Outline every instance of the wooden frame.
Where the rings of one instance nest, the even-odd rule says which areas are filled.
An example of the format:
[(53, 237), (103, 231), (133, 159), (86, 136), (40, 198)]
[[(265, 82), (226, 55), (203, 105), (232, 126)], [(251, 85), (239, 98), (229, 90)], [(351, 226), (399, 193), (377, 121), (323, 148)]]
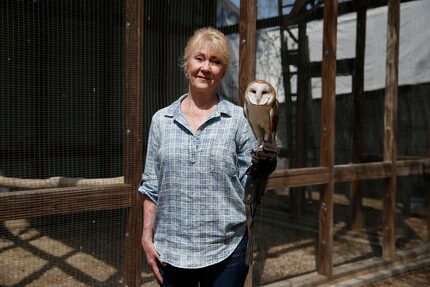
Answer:
[(319, 264), (317, 264), (319, 273), (330, 278), (332, 276), (333, 262), (332, 256), (333, 254), (333, 212), (334, 176), (334, 159), (335, 125), (336, 69), (336, 53), (337, 15), (337, 0), (324, 0), (323, 35), (322, 81), (321, 120), (320, 143), (320, 165), (327, 168), (328, 176), (328, 180), (321, 189), (320, 194), (319, 227)]
[(0, 193), (0, 220), (2, 221), (23, 218), (29, 218), (57, 214), (69, 214), (79, 212), (105, 210), (116, 208), (126, 208), (130, 206), (130, 194), (131, 186), (124, 184), (116, 184), (114, 185), (109, 185), (93, 187), (78, 187), (57, 188), (34, 190), (20, 191), (9, 193)]
[[(256, 67), (256, 29), (257, 7), (256, 0), (240, 0), (240, 19), (239, 28), (240, 32), (239, 63), (239, 85), (238, 104), (243, 107), (244, 101), (243, 96), (248, 84), (255, 79)], [(249, 287), (253, 286), (253, 268), (251, 264), (245, 283), (245, 287)]]
[[(268, 188), (276, 188), (297, 187), (309, 185), (323, 185), (320, 193), (319, 228), (319, 241), (318, 274), (323, 275), (323, 281), (329, 281), (333, 276), (333, 204), (334, 182), (352, 181), (353, 195), (353, 224), (358, 228), (361, 224), (361, 197), (359, 188), (361, 180), (378, 179), (384, 179), (385, 183), (383, 213), (385, 227), (383, 239), (383, 259), (393, 260), (395, 253), (395, 203), (396, 181), (397, 176), (404, 176), (416, 174), (427, 174), (430, 158), (415, 159), (398, 161), (396, 150), (396, 114), (397, 110), (398, 70), (399, 0), (389, 0), (388, 6), (389, 10), (387, 49), (387, 72), (385, 106), (385, 117), (384, 156), (382, 162), (366, 163), (361, 163), (360, 157), (361, 115), (360, 105), (363, 95), (364, 41), (357, 42), (356, 52), (359, 59), (355, 64), (355, 73), (357, 79), (354, 84), (354, 163), (347, 165), (334, 165), (334, 134), (336, 66), (336, 39), (338, 8), (337, 0), (325, 0), (323, 13), (324, 25), (323, 40), (322, 87), (320, 149), (320, 167), (305, 168), (277, 171), (272, 174), (268, 183)], [(241, 56), (239, 103), (243, 89), (249, 81), (249, 72), (256, 68), (248, 66), (256, 60), (248, 58), (244, 62)], [(367, 1), (358, 6), (360, 24), (356, 33), (362, 40), (365, 36), (366, 10), (371, 3)], [(252, 20), (249, 27), (243, 27), (243, 20), (248, 18), (242, 14), (256, 9), (241, 6), (241, 20), (240, 24), (241, 38), (245, 30), (248, 34), (255, 24)], [(246, 45), (241, 41), (241, 55), (255, 55), (255, 43), (249, 43), (249, 39), (245, 38)], [(263, 29), (267, 25), (273, 25), (273, 21), (282, 21), (276, 18), (257, 21), (256, 26)], [(352, 12), (345, 8), (354, 9), (351, 3), (340, 4), (346, 6), (341, 10)], [(225, 32), (234, 31), (236, 27), (232, 26), (223, 28)], [(381, 2), (372, 1), (372, 6), (387, 5)], [(247, 0), (241, 3), (251, 4)]]
[(257, 10), (256, 0), (240, 0), (240, 20), (239, 27), (240, 37), (239, 60), (239, 89), (238, 102), (240, 106), (243, 106), (243, 96), (247, 86), (251, 81), (255, 79), (256, 67), (256, 26)]
[(125, 241), (124, 266), (124, 280), (127, 286), (140, 286), (143, 254), (141, 244), (141, 239), (143, 227), (143, 202), (142, 198), (137, 190), (138, 185), (141, 179), (143, 170), (142, 163), (142, 128), (143, 106), (142, 102), (143, 80), (143, 8), (143, 0), (125, 0), (125, 87), (124, 112), (125, 116), (124, 155), (124, 178), (125, 183), (131, 186), (130, 193), (130, 199), (131, 207), (129, 211)]
[(125, 10), (125, 76), (124, 107), (125, 111), (124, 150), (124, 184), (119, 184), (78, 187), (55, 188), (19, 191), (0, 194), (0, 221), (15, 219), (36, 217), (55, 214), (68, 214), (89, 211), (105, 210), (121, 208), (130, 208), (129, 216), (127, 224), (127, 235), (125, 239), (125, 256), (124, 277), (128, 286), (140, 286), (141, 275), (142, 250), (140, 246), (140, 242), (142, 223), (142, 206), (139, 194), (136, 190), (142, 174), (142, 94), (143, 60), (142, 56), (143, 46), (143, 0), (124, 0)]
[(397, 113), (398, 79), (399, 32), (400, 22), (400, 0), (388, 0), (388, 6), (387, 45), (386, 68), (386, 83), (384, 109), (384, 140), (383, 161), (391, 163), (391, 176), (385, 179), (383, 202), (383, 223), (384, 227), (383, 248), (383, 257), (386, 259), (394, 259), (395, 253), (395, 207), (396, 201), (397, 179), (396, 175), (397, 153), (396, 135), (397, 131)]
[[(364, 97), (364, 61), (365, 55), (367, 7), (369, 6), (368, 0), (356, 1), (357, 11), (356, 46), (356, 57), (352, 87), (353, 95), (353, 124), (352, 149), (352, 158), (354, 163), (361, 163), (363, 130), (362, 129), (362, 114), (363, 110), (362, 105)], [(349, 223), (352, 229), (359, 230), (362, 226), (363, 215), (362, 206), (362, 200), (361, 181), (351, 181), (351, 204), (352, 204), (350, 221)]]

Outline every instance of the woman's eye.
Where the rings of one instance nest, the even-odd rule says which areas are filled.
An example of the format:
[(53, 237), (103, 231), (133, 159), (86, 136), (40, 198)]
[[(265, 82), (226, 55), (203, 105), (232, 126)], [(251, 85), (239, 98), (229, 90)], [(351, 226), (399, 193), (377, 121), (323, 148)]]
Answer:
[(221, 65), (221, 61), (217, 59), (213, 60), (211, 60), (211, 63), (214, 65), (218, 65), (216, 66)]

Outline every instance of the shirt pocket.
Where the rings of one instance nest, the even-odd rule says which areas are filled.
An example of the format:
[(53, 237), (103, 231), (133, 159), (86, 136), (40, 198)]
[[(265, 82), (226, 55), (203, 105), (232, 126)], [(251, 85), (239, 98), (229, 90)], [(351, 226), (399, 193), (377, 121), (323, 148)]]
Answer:
[(220, 173), (225, 174), (231, 176), (237, 176), (237, 161), (236, 146), (234, 141), (221, 137), (217, 139), (213, 139), (206, 145), (200, 150), (199, 163), (199, 170), (204, 173)]

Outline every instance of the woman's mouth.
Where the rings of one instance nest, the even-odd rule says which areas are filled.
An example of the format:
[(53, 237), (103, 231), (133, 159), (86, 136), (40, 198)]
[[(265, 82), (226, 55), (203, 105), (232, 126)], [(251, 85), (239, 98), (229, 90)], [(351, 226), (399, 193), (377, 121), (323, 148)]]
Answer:
[(209, 77), (202, 76), (198, 76), (196, 77), (202, 80), (208, 81), (212, 79)]

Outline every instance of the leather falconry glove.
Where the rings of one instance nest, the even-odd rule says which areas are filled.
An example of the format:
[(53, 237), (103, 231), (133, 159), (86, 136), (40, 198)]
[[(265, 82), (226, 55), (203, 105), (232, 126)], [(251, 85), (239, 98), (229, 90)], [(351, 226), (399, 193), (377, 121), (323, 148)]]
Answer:
[(264, 141), (262, 145), (256, 148), (252, 152), (252, 164), (249, 173), (252, 178), (266, 178), (276, 169), (277, 163), (277, 150), (276, 146)]

